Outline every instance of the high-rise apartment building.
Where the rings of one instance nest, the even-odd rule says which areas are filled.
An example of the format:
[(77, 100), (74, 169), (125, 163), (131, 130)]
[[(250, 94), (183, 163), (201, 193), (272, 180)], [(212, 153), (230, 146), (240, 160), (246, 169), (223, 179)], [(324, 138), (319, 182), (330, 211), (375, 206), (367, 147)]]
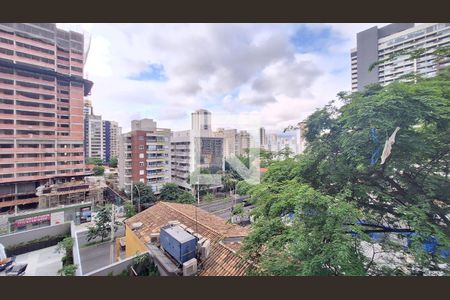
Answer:
[(119, 141), (121, 133), (121, 127), (119, 127), (117, 122), (111, 121), (103, 120), (103, 142), (104, 150), (103, 148), (104, 158), (104, 162), (109, 163), (112, 158), (117, 158), (119, 151)]
[(259, 130), (260, 143), (260, 147), (264, 149), (267, 149), (267, 140), (266, 131), (264, 127), (261, 127)]
[(101, 116), (93, 115), (86, 115), (86, 126), (87, 126), (86, 130), (85, 143), (86, 150), (85, 154), (86, 158), (95, 158), (100, 159), (103, 161), (105, 160), (104, 153), (105, 153), (104, 149), (103, 122)]
[(55, 24), (45, 23), (0, 23), (0, 211), (7, 211), (18, 207), (23, 208), (36, 207), (38, 200), (35, 194), (38, 186), (48, 183), (62, 182), (78, 177), (83, 177), (85, 173), (83, 143), (83, 98), (89, 94), (93, 83), (83, 78), (84, 56), (84, 35), (76, 32), (58, 29)]
[(85, 100), (84, 107), (84, 138), (85, 158), (96, 158), (100, 159), (105, 163), (109, 163), (112, 157), (118, 157), (119, 147), (119, 141), (121, 133), (121, 129), (115, 121), (102, 120), (102, 116), (94, 115), (91, 101)]
[(237, 136), (238, 132), (237, 129), (230, 129), (218, 128), (213, 134), (214, 137), (218, 137), (223, 138), (223, 147), (224, 157), (227, 158), (231, 156), (232, 155), (238, 155), (236, 154), (237, 142)]
[(157, 128), (157, 124), (151, 119), (143, 119), (141, 120), (132, 120), (132, 132), (122, 134), (119, 143), (118, 167), (119, 169), (119, 188), (124, 189), (128, 194), (131, 190), (131, 184), (141, 182), (152, 187), (155, 194), (158, 194), (164, 183), (170, 182), (171, 178), (170, 155), (170, 139), (171, 133), (170, 129), (165, 129)]
[(191, 139), (190, 130), (180, 131), (172, 132), (171, 143), (171, 182), (175, 183), (182, 188), (188, 190), (192, 189), (188, 181), (191, 170), (192, 171), (191, 167), (193, 164), (193, 158), (194, 158), (191, 154)]
[[(202, 169), (206, 169), (211, 173), (223, 170), (225, 165), (224, 160), (224, 136), (217, 136), (217, 132), (213, 134), (211, 127), (211, 113), (203, 108), (192, 113), (191, 130), (173, 132), (171, 140), (171, 154), (172, 182), (177, 184), (184, 189), (190, 190), (191, 186), (188, 180), (191, 173)], [(223, 135), (226, 130), (221, 130)], [(218, 186), (211, 186), (212, 189)]]
[[(408, 73), (419, 74), (426, 76), (434, 76), (439, 69), (450, 65), (449, 59), (442, 61), (436, 61), (432, 52), (438, 48), (450, 45), (450, 23), (422, 24), (414, 27), (414, 23), (394, 23), (381, 28), (375, 27), (370, 28), (357, 34), (357, 47), (351, 50), (352, 91), (361, 90), (369, 84), (379, 83), (384, 85), (389, 83)], [(419, 49), (425, 49), (425, 53), (418, 58), (412, 59), (405, 53), (409, 51)], [(372, 64), (378, 61), (382, 61), (393, 56), (397, 56), (394, 59), (381, 63), (369, 71)]]
[(218, 137), (223, 138), (223, 149), (224, 157), (227, 158), (233, 155), (237, 156), (241, 156), (246, 154), (247, 150), (250, 148), (251, 138), (250, 134), (246, 131), (239, 131), (236, 129), (230, 129), (218, 128), (213, 134), (214, 137)]
[(251, 136), (248, 131), (242, 130), (244, 131), (239, 131), (236, 136), (236, 156), (243, 156), (248, 154), (248, 150), (250, 149), (251, 145)]
[(204, 109), (200, 109), (194, 112), (193, 112), (191, 116), (191, 120), (192, 124), (191, 129), (195, 134), (196, 136), (207, 137), (211, 137), (212, 135), (211, 122), (211, 113), (208, 111)]

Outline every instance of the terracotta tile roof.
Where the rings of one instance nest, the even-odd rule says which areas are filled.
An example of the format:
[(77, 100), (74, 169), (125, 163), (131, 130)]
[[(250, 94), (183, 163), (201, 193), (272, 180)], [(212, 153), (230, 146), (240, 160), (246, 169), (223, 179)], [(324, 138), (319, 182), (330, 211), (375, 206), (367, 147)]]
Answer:
[(195, 213), (196, 207), (192, 205), (164, 202), (158, 202), (157, 204), (132, 217), (124, 222), (128, 225), (138, 222), (142, 222), (142, 226), (134, 232), (141, 241), (148, 244), (150, 233), (159, 232), (160, 228), (165, 225), (170, 221), (177, 221), (189, 227), (203, 236), (210, 239), (211, 243), (211, 248), (210, 255), (202, 264), (198, 276), (244, 276), (250, 264), (235, 252), (240, 248), (240, 243), (222, 243), (224, 239), (230, 237), (242, 237), (248, 235), (248, 229), (234, 224), (229, 224), (224, 220), (197, 207), (197, 225), (196, 222)]

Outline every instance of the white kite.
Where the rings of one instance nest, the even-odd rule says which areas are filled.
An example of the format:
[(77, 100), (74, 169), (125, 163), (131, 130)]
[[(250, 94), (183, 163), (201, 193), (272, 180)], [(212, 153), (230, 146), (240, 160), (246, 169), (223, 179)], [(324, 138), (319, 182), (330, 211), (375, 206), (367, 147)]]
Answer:
[(397, 133), (400, 128), (401, 127), (396, 127), (395, 131), (392, 134), (386, 141), (385, 144), (381, 157), (381, 164), (383, 164), (390, 155), (391, 154), (392, 146), (395, 142), (396, 133)]

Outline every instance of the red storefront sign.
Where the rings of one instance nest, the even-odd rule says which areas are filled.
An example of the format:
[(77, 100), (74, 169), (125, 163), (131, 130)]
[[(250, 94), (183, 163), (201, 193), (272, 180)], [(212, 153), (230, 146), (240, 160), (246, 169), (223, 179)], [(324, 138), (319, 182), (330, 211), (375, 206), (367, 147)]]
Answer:
[(26, 218), (18, 220), (17, 219), (14, 223), (15, 226), (20, 226), (29, 224), (34, 223), (46, 221), (50, 221), (51, 217), (50, 214), (45, 214), (47, 215), (43, 215)]

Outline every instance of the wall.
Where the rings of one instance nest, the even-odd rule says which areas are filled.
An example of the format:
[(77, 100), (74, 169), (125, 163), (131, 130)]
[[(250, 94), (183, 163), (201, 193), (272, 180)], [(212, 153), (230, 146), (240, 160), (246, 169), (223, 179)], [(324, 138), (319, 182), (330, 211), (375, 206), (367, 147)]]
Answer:
[(372, 71), (369, 71), (370, 66), (378, 60), (378, 30), (376, 26), (364, 31), (357, 33), (357, 70), (358, 90), (363, 90), (366, 85), (376, 83), (378, 82), (378, 66), (375, 66)]
[(46, 236), (54, 236), (59, 235), (70, 234), (71, 226), (69, 222), (61, 224), (39, 228), (21, 232), (14, 233), (6, 235), (0, 236), (0, 242), (5, 248), (19, 244), (42, 238)]
[(78, 276), (82, 276), (83, 273), (82, 268), (81, 260), (80, 256), (78, 238), (77, 233), (76, 231), (74, 222), (71, 222), (71, 236), (73, 240), (73, 248), (72, 250), (74, 265), (78, 266), (77, 267), (75, 275)]
[(144, 253), (148, 251), (146, 246), (144, 244), (135, 234), (128, 225), (125, 225), (126, 229), (125, 235), (126, 239), (126, 257), (134, 256), (138, 253)]
[(118, 275), (125, 270), (131, 265), (133, 260), (137, 255), (129, 257), (123, 260), (93, 271), (82, 276), (103, 276)]

